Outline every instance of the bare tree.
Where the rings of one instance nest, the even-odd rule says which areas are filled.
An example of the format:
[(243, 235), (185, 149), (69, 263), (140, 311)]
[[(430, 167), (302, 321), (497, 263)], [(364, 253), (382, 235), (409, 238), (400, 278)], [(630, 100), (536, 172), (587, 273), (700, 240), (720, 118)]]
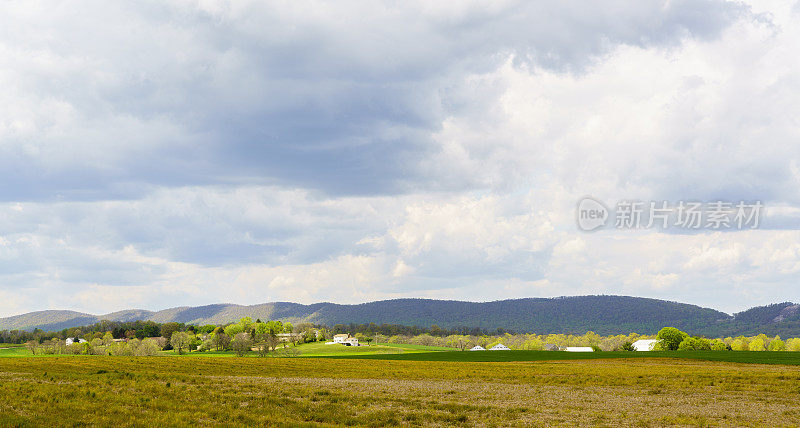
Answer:
[(247, 353), (251, 348), (252, 342), (248, 333), (241, 332), (236, 334), (231, 342), (231, 346), (237, 354), (240, 357)]

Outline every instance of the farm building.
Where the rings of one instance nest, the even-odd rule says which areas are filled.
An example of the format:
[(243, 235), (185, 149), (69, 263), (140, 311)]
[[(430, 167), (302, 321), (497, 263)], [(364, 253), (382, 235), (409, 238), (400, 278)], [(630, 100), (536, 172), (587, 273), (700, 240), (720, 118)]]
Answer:
[(338, 334), (333, 336), (333, 342), (327, 342), (324, 344), (328, 345), (339, 344), (347, 346), (361, 346), (359, 343), (357, 338), (352, 337), (348, 334)]
[(636, 351), (652, 351), (655, 345), (659, 341), (651, 339), (646, 340), (642, 339), (644, 340), (639, 340), (635, 341), (632, 345)]
[(504, 350), (510, 350), (508, 347), (501, 343), (500, 343), (490, 348), (491, 351)]
[(590, 347), (567, 347), (566, 346), (565, 351), (570, 352), (593, 352), (594, 350)]
[(69, 346), (73, 344), (74, 343), (86, 343), (86, 340), (78, 338), (66, 338), (65, 343), (66, 346)]
[(470, 351), (486, 351), (484, 350), (486, 349), (479, 345), (476, 345), (476, 346), (470, 349)]
[(277, 335), (278, 339), (282, 342), (289, 342), (298, 341), (301, 339), (301, 335), (297, 333), (278, 333)]
[(343, 343), (351, 336), (348, 334), (337, 334), (333, 336), (333, 343)]

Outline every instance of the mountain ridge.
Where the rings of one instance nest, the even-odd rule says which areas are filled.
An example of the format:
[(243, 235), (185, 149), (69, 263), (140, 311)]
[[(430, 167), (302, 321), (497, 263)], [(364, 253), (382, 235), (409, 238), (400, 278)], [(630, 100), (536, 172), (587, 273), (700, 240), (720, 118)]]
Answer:
[(46, 310), (0, 318), (0, 330), (32, 330), (36, 328), (49, 331), (92, 324), (102, 320), (123, 321), (149, 320), (159, 322), (179, 322), (189, 324), (222, 324), (235, 321), (245, 316), (264, 319), (277, 319), (294, 323), (309, 322), (331, 326), (338, 324), (384, 323), (428, 327), (435, 324), (443, 328), (478, 327), (487, 330), (503, 329), (520, 332), (582, 334), (590, 330), (600, 334), (620, 334), (632, 332), (651, 335), (664, 326), (671, 325), (697, 335), (775, 334), (800, 335), (800, 305), (787, 302), (752, 308), (733, 315), (695, 305), (664, 300), (628, 296), (597, 295), (593, 296), (566, 296), (550, 298), (527, 298), (480, 302), (407, 298), (376, 301), (357, 304), (315, 303), (307, 305), (289, 302), (272, 302), (250, 305), (224, 303), (198, 306), (181, 306), (157, 311), (130, 309), (99, 315), (67, 310)]

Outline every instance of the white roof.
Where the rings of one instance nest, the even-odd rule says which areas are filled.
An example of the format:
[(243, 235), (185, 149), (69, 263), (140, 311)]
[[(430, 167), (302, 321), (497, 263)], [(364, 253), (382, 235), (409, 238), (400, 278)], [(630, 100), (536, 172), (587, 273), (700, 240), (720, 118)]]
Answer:
[(493, 347), (489, 349), (491, 350), (510, 350), (510, 349), (501, 343), (498, 344)]
[(470, 351), (483, 351), (486, 349), (480, 346), (481, 345), (476, 345), (476, 346), (470, 349)]
[(566, 350), (564, 351), (571, 352), (593, 352), (594, 350), (590, 347), (568, 347), (564, 349)]
[(654, 339), (643, 339), (635, 341), (632, 345), (636, 351), (652, 351), (653, 347), (658, 341)]

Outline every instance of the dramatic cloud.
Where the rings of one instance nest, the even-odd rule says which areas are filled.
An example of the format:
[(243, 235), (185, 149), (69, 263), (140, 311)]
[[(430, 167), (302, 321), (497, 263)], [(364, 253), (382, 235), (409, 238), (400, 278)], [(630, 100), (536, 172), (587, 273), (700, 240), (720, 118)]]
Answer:
[[(662, 297), (730, 310), (798, 298), (800, 186), (800, 99), (800, 11), (791, 5), (718, 1), (618, 2), (271, 2), (170, 1), (145, 3), (6, 4), (0, 17), (0, 286), (0, 316), (47, 307), (103, 312), (135, 306), (152, 308), (220, 302), (252, 303), (277, 300), (350, 302), (404, 296), (486, 300), (515, 297), (607, 293)], [(654, 231), (580, 233), (575, 226), (575, 203), (586, 194), (605, 200), (762, 200), (768, 208), (760, 230), (685, 234)]]

